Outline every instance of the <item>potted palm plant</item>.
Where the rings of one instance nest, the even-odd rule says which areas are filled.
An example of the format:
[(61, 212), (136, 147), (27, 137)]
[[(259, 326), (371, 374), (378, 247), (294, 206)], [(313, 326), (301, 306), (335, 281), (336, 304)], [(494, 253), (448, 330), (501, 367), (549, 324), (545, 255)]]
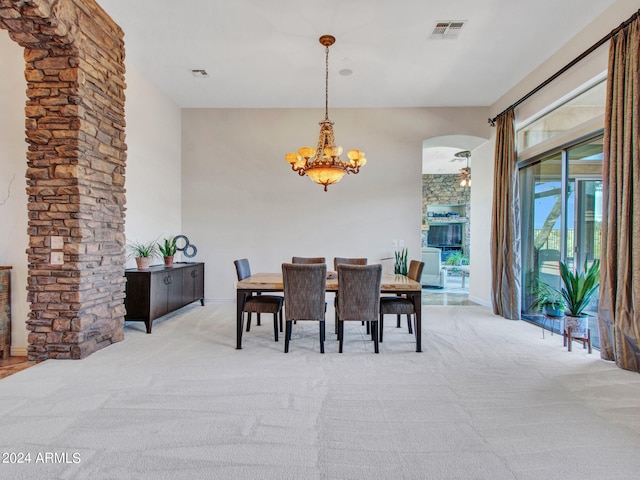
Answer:
[(127, 248), (129, 253), (129, 258), (134, 257), (136, 261), (137, 267), (140, 270), (144, 270), (148, 269), (151, 263), (152, 259), (158, 255), (157, 245), (155, 241), (147, 242), (139, 242), (135, 241), (127, 244)]
[(600, 276), (600, 261), (595, 259), (589, 268), (587, 260), (582, 268), (577, 268), (576, 272), (572, 272), (564, 262), (560, 262), (560, 274), (562, 281), (562, 286), (560, 292), (566, 304), (566, 313), (565, 328), (571, 328), (571, 332), (577, 336), (586, 336), (588, 325), (588, 316), (585, 311), (595, 293), (598, 289)]
[(176, 237), (164, 238), (162, 243), (158, 243), (158, 248), (164, 259), (165, 266), (170, 267), (174, 264), (173, 263), (174, 257), (177, 251), (176, 245), (177, 241)]

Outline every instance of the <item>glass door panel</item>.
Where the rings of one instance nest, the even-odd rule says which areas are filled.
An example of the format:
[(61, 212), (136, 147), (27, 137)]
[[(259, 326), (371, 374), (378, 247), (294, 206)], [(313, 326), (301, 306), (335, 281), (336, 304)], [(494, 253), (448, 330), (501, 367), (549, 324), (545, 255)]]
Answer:
[(570, 256), (575, 257), (575, 264), (582, 266), (586, 260), (589, 264), (595, 259), (600, 259), (600, 242), (602, 211), (602, 139), (598, 139), (567, 151), (569, 184), (571, 188), (571, 193), (568, 198), (567, 215), (573, 235), (567, 239), (567, 253), (572, 252)]
[(524, 279), (523, 286), (524, 312), (529, 314), (542, 282), (555, 288), (559, 287), (559, 277), (558, 262), (561, 258), (562, 192), (562, 155), (558, 153), (520, 170), (521, 199), (522, 253)]
[[(583, 268), (586, 262), (589, 267), (595, 259), (600, 259), (601, 247), (602, 197), (602, 138), (567, 151), (569, 184), (572, 191), (568, 197), (567, 214), (571, 235), (567, 235), (567, 252), (571, 252), (571, 263), (570, 268)], [(597, 319), (598, 296), (596, 293), (587, 309), (593, 345), (599, 347), (599, 342)]]

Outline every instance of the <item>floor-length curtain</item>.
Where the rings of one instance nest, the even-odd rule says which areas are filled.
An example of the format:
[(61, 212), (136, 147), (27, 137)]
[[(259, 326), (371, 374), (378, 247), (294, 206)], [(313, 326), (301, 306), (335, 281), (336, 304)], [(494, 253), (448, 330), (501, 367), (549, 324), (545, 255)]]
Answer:
[(520, 319), (521, 307), (521, 269), (520, 246), (520, 222), (517, 159), (515, 143), (514, 109), (513, 107), (498, 117), (497, 121), (493, 199), (491, 226), (492, 293), (493, 312), (508, 319)]
[(620, 367), (640, 372), (640, 353), (639, 348), (640, 326), (640, 165), (639, 143), (640, 139), (639, 91), (640, 45), (640, 20), (637, 18), (612, 38), (610, 43), (604, 143), (603, 182), (603, 203), (600, 301), (598, 311), (600, 332), (601, 358), (615, 361)]

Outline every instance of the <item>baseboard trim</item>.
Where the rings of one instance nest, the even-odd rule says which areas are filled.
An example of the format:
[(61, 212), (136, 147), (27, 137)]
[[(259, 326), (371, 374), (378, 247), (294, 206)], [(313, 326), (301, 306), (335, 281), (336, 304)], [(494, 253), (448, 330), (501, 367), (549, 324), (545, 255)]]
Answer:
[(25, 346), (12, 346), (10, 349), (10, 356), (24, 357), (28, 356), (28, 348)]
[(473, 296), (469, 295), (469, 300), (480, 305), (487, 307), (492, 307), (491, 303), (483, 299)]

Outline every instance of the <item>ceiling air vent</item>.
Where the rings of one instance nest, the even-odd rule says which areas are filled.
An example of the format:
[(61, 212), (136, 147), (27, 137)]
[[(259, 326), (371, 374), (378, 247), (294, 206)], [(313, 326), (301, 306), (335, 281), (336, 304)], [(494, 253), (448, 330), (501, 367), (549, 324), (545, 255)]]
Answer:
[(438, 21), (435, 25), (431, 34), (429, 38), (434, 39), (453, 39), (457, 38), (465, 23), (465, 21)]

